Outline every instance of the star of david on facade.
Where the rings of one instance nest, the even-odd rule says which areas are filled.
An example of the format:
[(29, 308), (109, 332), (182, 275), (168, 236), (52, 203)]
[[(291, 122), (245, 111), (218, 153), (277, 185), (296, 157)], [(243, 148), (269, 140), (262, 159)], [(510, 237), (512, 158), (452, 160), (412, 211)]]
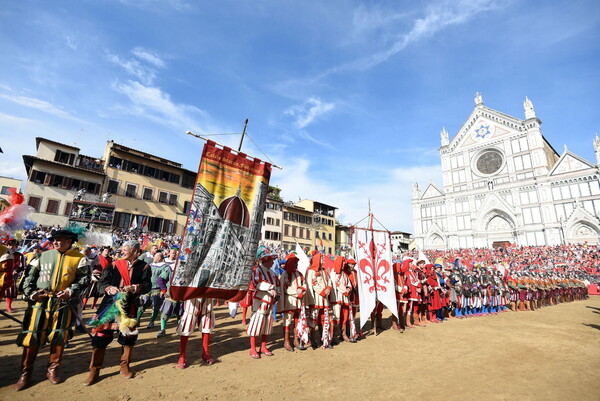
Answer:
[(476, 134), (476, 138), (484, 138), (488, 135), (492, 133), (491, 132), (489, 129), (489, 125), (487, 126), (482, 125), (477, 129), (474, 131), (478, 134)]

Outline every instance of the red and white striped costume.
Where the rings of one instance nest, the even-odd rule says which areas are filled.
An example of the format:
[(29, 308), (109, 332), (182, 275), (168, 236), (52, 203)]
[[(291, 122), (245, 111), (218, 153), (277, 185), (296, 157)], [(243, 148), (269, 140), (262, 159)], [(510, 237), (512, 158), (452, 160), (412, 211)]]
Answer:
[(333, 284), (333, 288), (335, 295), (336, 303), (346, 306), (350, 304), (349, 296), (352, 285), (348, 276), (343, 270), (339, 274), (332, 270), (330, 277)]
[(352, 286), (350, 280), (348, 276), (345, 272), (341, 271), (341, 265), (340, 267), (340, 273), (337, 273), (334, 269), (330, 273), (330, 280), (333, 286), (334, 301), (335, 303), (333, 307), (334, 317), (338, 321), (341, 317), (341, 311), (342, 307), (348, 307), (350, 303), (349, 297)]
[(306, 291), (303, 274), (297, 270), (290, 273), (287, 271), (283, 272), (280, 278), (281, 286), (280, 291), (282, 296), (278, 304), (278, 312), (294, 312), (299, 311), (302, 306), (302, 298), (298, 298), (298, 289)]
[(324, 308), (329, 308), (330, 304), (328, 295), (323, 292), (327, 289), (331, 290), (333, 287), (329, 278), (324, 270), (318, 271), (311, 269), (306, 272), (307, 296), (307, 302), (310, 307), (319, 309)]
[(276, 274), (259, 263), (252, 276), (252, 283), (255, 289), (253, 297), (253, 302), (252, 307), (253, 313), (250, 319), (247, 329), (247, 334), (252, 337), (272, 334), (273, 317), (271, 312), (273, 307), (274, 298), (269, 291), (274, 290), (280, 295), (280, 284)]
[(196, 298), (184, 301), (184, 311), (179, 323), (176, 331), (178, 335), (185, 336), (190, 336), (198, 327), (202, 333), (211, 333), (215, 325), (214, 300), (213, 298)]

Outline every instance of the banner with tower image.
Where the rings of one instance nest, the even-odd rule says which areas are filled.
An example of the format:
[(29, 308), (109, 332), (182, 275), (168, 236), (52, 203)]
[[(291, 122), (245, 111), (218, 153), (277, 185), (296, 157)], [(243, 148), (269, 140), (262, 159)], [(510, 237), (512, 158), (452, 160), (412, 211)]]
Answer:
[(200, 297), (226, 299), (234, 301), (241, 300), (246, 294), (259, 241), (272, 165), (208, 140), (204, 147), (181, 245), (181, 253), (175, 267), (170, 289), (170, 296), (177, 301)]

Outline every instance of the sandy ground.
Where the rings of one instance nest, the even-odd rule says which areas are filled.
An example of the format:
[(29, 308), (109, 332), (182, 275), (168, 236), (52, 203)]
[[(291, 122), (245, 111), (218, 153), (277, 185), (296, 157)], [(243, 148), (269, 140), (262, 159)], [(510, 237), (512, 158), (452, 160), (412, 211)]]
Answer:
[[(0, 400), (46, 400), (50, 399), (105, 400), (224, 400), (239, 399), (262, 400), (337, 399), (448, 400), (600, 400), (600, 296), (587, 300), (548, 307), (532, 312), (507, 312), (499, 315), (451, 321), (408, 330), (402, 333), (388, 329), (375, 336), (368, 332), (367, 338), (355, 344), (343, 343), (331, 350), (285, 351), (282, 347), (280, 319), (276, 324), (271, 341), (275, 356), (252, 361), (247, 352), (248, 341), (239, 318), (230, 319), (224, 306), (217, 309), (217, 326), (214, 332), (211, 353), (220, 362), (209, 367), (200, 361), (201, 336), (193, 335), (188, 346), (188, 369), (177, 370), (178, 338), (174, 333), (174, 322), (169, 323), (167, 337), (155, 339), (157, 329), (144, 329), (134, 352), (133, 368), (138, 374), (128, 381), (118, 374), (119, 348), (115, 341), (109, 348), (99, 382), (91, 387), (81, 386), (87, 374), (91, 348), (87, 335), (77, 334), (72, 341), (73, 348), (67, 349), (61, 370), (65, 382), (54, 386), (44, 378), (49, 348), (40, 350), (31, 387), (17, 393), (11, 387), (19, 377), (20, 350), (14, 343), (19, 326), (0, 315)], [(22, 318), (25, 304), (21, 301), (16, 303), (16, 317)], [(391, 320), (385, 319), (385, 328), (389, 328)]]

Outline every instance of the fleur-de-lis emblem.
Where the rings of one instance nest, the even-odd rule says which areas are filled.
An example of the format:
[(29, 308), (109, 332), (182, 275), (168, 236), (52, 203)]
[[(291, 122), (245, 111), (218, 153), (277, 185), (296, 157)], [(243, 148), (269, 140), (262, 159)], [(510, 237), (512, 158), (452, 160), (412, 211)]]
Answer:
[(376, 245), (373, 239), (371, 239), (367, 249), (367, 244), (359, 241), (358, 243), (359, 247), (363, 249), (366, 255), (366, 257), (360, 260), (359, 265), (360, 270), (364, 273), (365, 277), (364, 283), (367, 284), (371, 293), (375, 291), (380, 292), (386, 292), (389, 281), (386, 276), (390, 269), (389, 262), (384, 257), (386, 245), (382, 244)]

